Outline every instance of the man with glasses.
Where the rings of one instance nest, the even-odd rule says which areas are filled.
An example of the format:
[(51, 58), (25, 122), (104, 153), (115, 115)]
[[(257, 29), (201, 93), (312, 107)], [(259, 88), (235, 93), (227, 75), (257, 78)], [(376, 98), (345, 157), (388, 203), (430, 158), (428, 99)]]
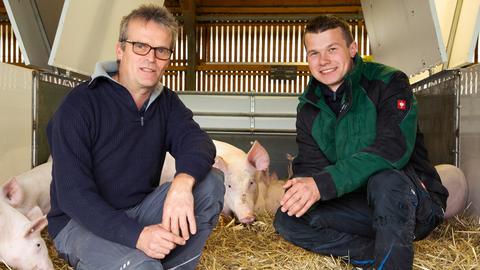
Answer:
[[(192, 112), (182, 103), (174, 92), (160, 84), (159, 80), (168, 66), (177, 34), (177, 22), (165, 8), (147, 4), (134, 10), (121, 21), (119, 41), (116, 46), (117, 62), (98, 63), (90, 80), (73, 89), (67, 96), (49, 123), (47, 133), (53, 160), (51, 195), (51, 210), (48, 215), (49, 232), (60, 255), (77, 269), (194, 269), (207, 239), (216, 223), (223, 206), (224, 187), (222, 174), (211, 168), (215, 155), (215, 148), (211, 140), (192, 119)], [(176, 175), (172, 182), (158, 186), (166, 151), (176, 158)]]

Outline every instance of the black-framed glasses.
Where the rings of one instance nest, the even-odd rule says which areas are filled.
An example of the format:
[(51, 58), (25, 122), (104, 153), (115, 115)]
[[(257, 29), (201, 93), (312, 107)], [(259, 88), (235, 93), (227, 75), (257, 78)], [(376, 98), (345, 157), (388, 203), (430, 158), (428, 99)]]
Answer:
[(154, 50), (154, 54), (157, 59), (164, 60), (168, 60), (173, 52), (171, 49), (163, 47), (153, 47), (148, 44), (140, 42), (133, 41), (127, 40), (122, 41), (125, 42), (132, 44), (132, 49), (135, 54), (143, 56), (147, 55), (152, 49)]

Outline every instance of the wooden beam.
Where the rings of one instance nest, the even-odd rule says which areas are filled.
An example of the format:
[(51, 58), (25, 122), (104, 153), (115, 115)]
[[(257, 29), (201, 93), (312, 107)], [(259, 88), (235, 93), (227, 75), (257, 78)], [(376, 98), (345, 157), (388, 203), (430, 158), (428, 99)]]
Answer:
[[(187, 67), (185, 66), (169, 66), (167, 69), (167, 71), (176, 71), (174, 72), (181, 71), (186, 71), (187, 69)], [(175, 90), (177, 89), (172, 89)]]
[(3, 2), (4, 1), (0, 1), (0, 14), (4, 15), (2, 14), (5, 14), (6, 16), (7, 12), (5, 6)]
[(188, 58), (187, 61), (187, 68), (185, 76), (185, 90), (190, 91), (196, 91), (196, 68), (198, 61), (199, 63), (198, 55), (196, 51), (196, 5), (195, 0), (180, 0), (180, 5), (182, 10), (183, 18), (183, 29), (185, 32), (188, 40), (187, 45)]
[(197, 7), (218, 7), (222, 6), (237, 7), (262, 7), (260, 6), (267, 7), (267, 6), (274, 7), (285, 6), (296, 7), (307, 6), (311, 7), (316, 6), (360, 6), (361, 4), (360, 0), (303, 0), (299, 1), (285, 0), (197, 0)]
[(197, 70), (202, 71), (270, 71), (272, 68), (272, 66), (295, 66), (298, 71), (309, 71), (308, 64), (304, 63), (282, 63), (268, 64), (264, 63), (258, 64), (233, 63), (232, 63), (214, 63), (210, 64), (202, 64), (197, 66)]
[(324, 14), (329, 13), (333, 14), (344, 13), (361, 13), (361, 6), (316, 6), (314, 7), (197, 7), (197, 13), (200, 14), (218, 13), (221, 14), (300, 14)]

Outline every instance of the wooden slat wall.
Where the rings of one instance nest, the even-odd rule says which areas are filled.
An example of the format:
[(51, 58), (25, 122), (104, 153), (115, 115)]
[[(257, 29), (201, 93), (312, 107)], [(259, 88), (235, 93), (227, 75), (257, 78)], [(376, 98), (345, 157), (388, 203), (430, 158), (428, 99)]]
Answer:
[[(203, 22), (197, 24), (197, 55), (200, 64), (196, 69), (196, 91), (205, 92), (231, 92), (244, 93), (248, 92), (267, 93), (301, 93), (307, 84), (309, 74), (306, 61), (302, 38), (306, 21), (302, 20), (287, 20), (283, 21), (249, 22)], [(186, 41), (186, 37), (181, 30), (172, 61), (172, 67), (165, 75), (163, 81), (168, 87), (177, 91), (193, 90), (185, 89)], [(348, 22), (359, 46), (359, 52), (362, 56), (369, 55), (370, 50), (364, 22), (361, 20)], [(288, 65), (297, 67), (297, 77), (292, 80), (276, 80), (270, 79), (271, 65)]]
[(171, 58), (171, 63), (168, 69), (165, 73), (161, 80), (163, 84), (172, 89), (176, 91), (185, 91), (185, 74), (187, 59), (188, 59), (187, 36), (182, 26), (179, 28), (177, 41), (175, 45), (174, 52)]
[(17, 64), (21, 64), (24, 62), (23, 58), (21, 54), (19, 45), (17, 42), (12, 28), (10, 22), (0, 22), (0, 62), (7, 63)]
[[(208, 92), (248, 92), (271, 93), (301, 93), (306, 85), (309, 74), (306, 63), (302, 41), (303, 29), (306, 23), (305, 21), (284, 21), (280, 22), (223, 22), (201, 23), (197, 25), (197, 55), (200, 65), (196, 68), (197, 86), (195, 91)], [(171, 66), (165, 73), (162, 79), (163, 84), (176, 91), (185, 91), (185, 78), (186, 62), (188, 58), (187, 49), (187, 36), (180, 26), (178, 39), (172, 59)], [(24, 60), (9, 21), (2, 21), (0, 25), (0, 62), (24, 65)], [(367, 56), (371, 53), (365, 25), (363, 20), (350, 21), (351, 29), (359, 46), (359, 53), (363, 56)], [(293, 80), (270, 80), (270, 64), (289, 64), (297, 66), (297, 78)], [(474, 63), (479, 63), (480, 47), (480, 37), (474, 53)]]
[(209, 24), (205, 23), (198, 25), (202, 34), (199, 38), (199, 42), (205, 44), (205, 51), (201, 54), (200, 61), (207, 63), (274, 63), (297, 62), (305, 62), (303, 55), (303, 48), (300, 47), (305, 22), (294, 21), (288, 22), (250, 22), (245, 23), (233, 22)]

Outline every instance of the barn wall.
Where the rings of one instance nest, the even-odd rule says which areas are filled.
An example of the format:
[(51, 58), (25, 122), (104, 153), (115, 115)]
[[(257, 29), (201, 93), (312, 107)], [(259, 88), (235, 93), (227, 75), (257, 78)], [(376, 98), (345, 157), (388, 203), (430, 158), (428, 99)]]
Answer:
[(32, 70), (8, 64), (0, 63), (0, 162), (0, 183), (4, 182), (16, 175), (31, 168), (32, 160), (31, 156), (32, 150), (32, 88)]

